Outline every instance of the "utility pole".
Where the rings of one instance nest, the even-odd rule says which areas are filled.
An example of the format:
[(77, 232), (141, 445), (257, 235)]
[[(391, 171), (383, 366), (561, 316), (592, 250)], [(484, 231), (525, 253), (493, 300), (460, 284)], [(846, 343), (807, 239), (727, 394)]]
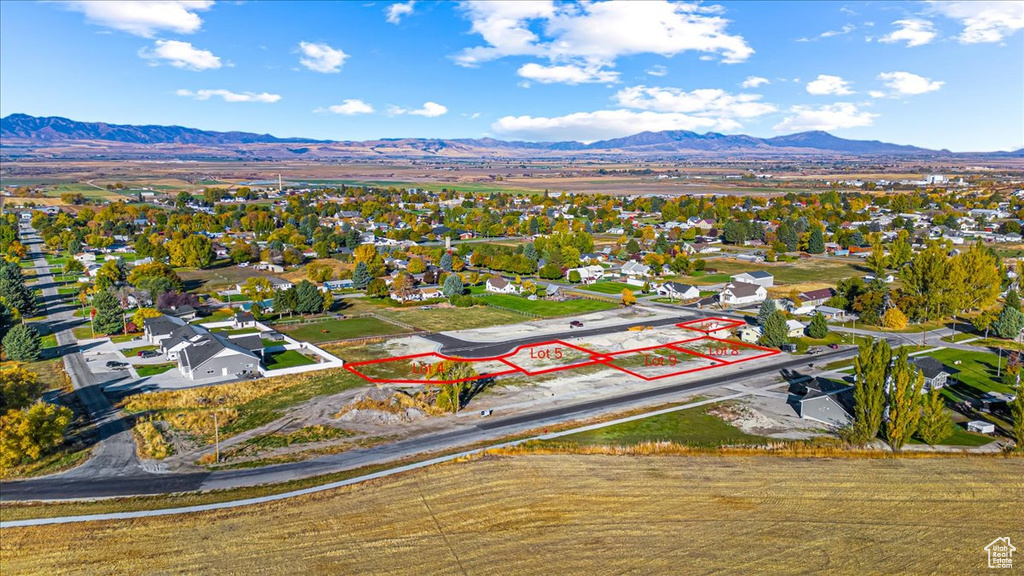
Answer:
[(217, 413), (218, 412), (214, 411), (213, 416), (215, 424), (215, 463), (219, 463), (219, 427)]

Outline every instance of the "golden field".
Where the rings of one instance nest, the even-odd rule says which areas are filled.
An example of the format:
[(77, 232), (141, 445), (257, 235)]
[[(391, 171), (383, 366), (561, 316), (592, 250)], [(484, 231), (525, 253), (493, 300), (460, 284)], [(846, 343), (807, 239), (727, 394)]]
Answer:
[(861, 459), (789, 458), (774, 456), (728, 457), (535, 455), (515, 457), (492, 457), (440, 466), (361, 485), (265, 505), (193, 515), (4, 530), (0, 542), (4, 574), (104, 573), (306, 573), (472, 574), (767, 573), (971, 573), (987, 571), (984, 546), (998, 536), (1024, 542), (1024, 460), (1001, 458)]

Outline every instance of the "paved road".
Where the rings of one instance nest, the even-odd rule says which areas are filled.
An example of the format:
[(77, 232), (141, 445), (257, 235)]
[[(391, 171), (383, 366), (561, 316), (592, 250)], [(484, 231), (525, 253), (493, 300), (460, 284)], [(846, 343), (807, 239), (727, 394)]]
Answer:
[[(439, 351), (446, 354), (468, 358), (478, 358), (495, 356), (503, 354), (512, 350), (519, 346), (547, 342), (554, 340), (595, 336), (624, 331), (633, 326), (653, 326), (657, 327), (677, 324), (694, 318), (697, 316), (674, 316), (653, 320), (639, 319), (626, 323), (593, 328), (570, 329), (562, 332), (543, 334), (498, 342), (486, 343), (467, 341), (449, 335), (438, 333), (423, 335), (423, 337), (443, 345)], [(565, 319), (565, 324), (567, 328), (571, 319)]]
[(633, 408), (656, 401), (667, 401), (677, 395), (713, 388), (740, 380), (748, 381), (760, 377), (771, 377), (783, 370), (796, 370), (811, 361), (818, 363), (853, 357), (857, 349), (848, 348), (827, 352), (811, 358), (805, 357), (793, 358), (784, 362), (746, 367), (739, 373), (721, 374), (681, 384), (673, 384), (602, 399), (578, 402), (553, 400), (551, 406), (528, 414), (490, 420), (467, 420), (462, 427), (448, 432), (296, 462), (251, 469), (217, 471), (209, 473), (132, 474), (121, 477), (69, 478), (58, 477), (9, 482), (5, 482), (0, 501), (82, 498), (166, 493), (201, 489), (208, 490), (273, 483), (395, 461), (417, 454), (445, 451), (480, 442), (494, 441), (530, 430), (563, 422), (566, 418), (585, 419), (602, 414)]
[(57, 290), (57, 284), (40, 249), (43, 241), (31, 227), (21, 226), (22, 240), (31, 255), (35, 256), (36, 282), (42, 286), (43, 301), (47, 317), (46, 323), (56, 334), (59, 354), (63, 357), (65, 368), (80, 399), (97, 429), (98, 442), (89, 461), (59, 476), (69, 480), (84, 478), (121, 477), (141, 472), (142, 468), (136, 453), (134, 441), (122, 416), (102, 391), (102, 387), (115, 381), (98, 379), (88, 368), (71, 328), (79, 322), (73, 315), (76, 306), (63, 304)]

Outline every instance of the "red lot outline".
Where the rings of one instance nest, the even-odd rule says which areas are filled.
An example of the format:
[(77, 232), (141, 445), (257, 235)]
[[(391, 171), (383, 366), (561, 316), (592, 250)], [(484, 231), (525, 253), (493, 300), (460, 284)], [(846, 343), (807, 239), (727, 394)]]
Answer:
[[(743, 321), (729, 318), (709, 317), (676, 324), (678, 328), (699, 332), (701, 336), (649, 347), (606, 353), (597, 352), (559, 340), (554, 340), (519, 346), (509, 352), (498, 356), (478, 358), (466, 358), (450, 356), (437, 352), (431, 352), (355, 362), (346, 363), (343, 368), (367, 381), (374, 383), (439, 385), (459, 383), (515, 374), (534, 376), (598, 364), (602, 364), (643, 380), (650, 381), (749, 361), (779, 354), (779, 350), (711, 336), (713, 333), (725, 331), (744, 325)], [(443, 361), (478, 362), (499, 362), (506, 365), (511, 369), (455, 380), (399, 379), (376, 378), (359, 371), (357, 367), (420, 359), (421, 358), (436, 358)], [(715, 364), (648, 377), (615, 365), (615, 358), (661, 348), (669, 348), (687, 354), (707, 359)], [(508, 360), (524, 349), (551, 346), (563, 346), (589, 354), (589, 359), (542, 370), (531, 371)], [(681, 346), (681, 344), (710, 340), (751, 349), (762, 350), (762, 354), (731, 361), (702, 354)], [(723, 323), (719, 327), (711, 329), (695, 327), (712, 321)]]

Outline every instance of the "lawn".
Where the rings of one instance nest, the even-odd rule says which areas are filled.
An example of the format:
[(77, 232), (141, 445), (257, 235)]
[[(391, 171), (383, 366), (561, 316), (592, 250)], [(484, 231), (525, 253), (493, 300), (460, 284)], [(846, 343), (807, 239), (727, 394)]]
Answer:
[(146, 377), (161, 374), (177, 367), (177, 363), (160, 363), (162, 364), (144, 365), (136, 366), (136, 371), (139, 377)]
[(121, 354), (127, 358), (133, 357), (137, 356), (139, 352), (158, 349), (156, 345), (146, 345), (142, 346), (120, 350)]
[(182, 515), (5, 529), (0, 544), (6, 572), (17, 574), (52, 574), (81, 571), (104, 573), (164, 573), (267, 572), (470, 574), (501, 572), (523, 574), (717, 573), (966, 574), (986, 571), (984, 546), (999, 534), (1019, 534), (1024, 460), (1005, 458), (854, 459), (761, 457), (605, 456), (541, 455), (479, 459), (432, 467), (345, 488), (241, 508)]
[(805, 353), (809, 347), (823, 347), (829, 344), (848, 344), (852, 343), (852, 338), (846, 334), (833, 331), (830, 331), (825, 338), (817, 339), (806, 337), (796, 338), (789, 340), (793, 343), (797, 345), (797, 353)]
[(765, 438), (746, 434), (739, 429), (708, 413), (709, 407), (702, 406), (649, 417), (564, 437), (554, 442), (561, 444), (566, 442), (579, 445), (633, 445), (643, 442), (669, 441), (674, 443), (699, 446), (712, 446), (746, 444), (759, 445), (769, 441)]
[[(939, 443), (939, 445), (946, 446), (954, 446), (971, 447), (982, 446), (993, 442), (996, 438), (970, 432), (958, 424), (955, 428), (954, 433), (947, 439)], [(919, 440), (913, 437), (910, 441), (911, 444), (924, 444)]]
[[(992, 391), (1012, 394), (1012, 389), (999, 382), (996, 377), (999, 358), (996, 354), (981, 352), (973, 352), (951, 349), (940, 349), (929, 353), (928, 355), (942, 362), (949, 368), (959, 370), (955, 377), (958, 383), (951, 386), (956, 392), (963, 392), (971, 396), (979, 396), (985, 392)], [(1005, 353), (1001, 363), (1002, 368), (1006, 369), (1007, 359)], [(960, 361), (959, 366), (953, 363)]]
[(58, 344), (55, 334), (47, 334), (41, 336), (40, 342), (40, 346), (43, 350), (50, 348), (56, 348)]
[(373, 310), (376, 314), (414, 326), (419, 329), (432, 332), (469, 329), (523, 322), (526, 318), (522, 315), (515, 312), (484, 306), (475, 306), (471, 308), (432, 308), (425, 310), (419, 307), (407, 308), (385, 308)]
[(619, 304), (602, 300), (580, 299), (561, 301), (552, 301), (540, 299), (532, 300), (514, 295), (502, 294), (493, 294), (482, 297), (486, 303), (495, 305), (514, 310), (545, 317), (551, 317), (572, 314), (582, 314), (618, 308)]
[(861, 260), (853, 261), (819, 258), (801, 259), (791, 263), (753, 263), (739, 260), (720, 258), (707, 260), (707, 267), (721, 273), (729, 275), (758, 270), (766, 271), (774, 275), (776, 284), (828, 283), (832, 284), (841, 279), (855, 276), (860, 277), (867, 273)]
[(283, 324), (273, 325), (274, 329), (300, 341), (310, 342), (314, 343), (372, 336), (376, 336), (407, 333), (406, 329), (399, 326), (370, 317), (342, 319), (330, 319), (312, 323), (302, 324)]
[(602, 281), (587, 285), (581, 285), (575, 286), (581, 290), (584, 290), (606, 294), (615, 295), (620, 295), (623, 289), (629, 289), (634, 292), (639, 292), (641, 287), (639, 286), (632, 286), (624, 283), (607, 281)]
[(678, 276), (665, 278), (665, 280), (671, 280), (686, 284), (690, 284), (699, 286), (726, 283), (730, 281), (730, 275), (718, 273), (712, 274), (708, 274), (701, 272), (688, 276)]
[(271, 370), (287, 368), (312, 364), (316, 363), (315, 361), (294, 350), (285, 350), (281, 351), (267, 353), (264, 363), (268, 371)]

